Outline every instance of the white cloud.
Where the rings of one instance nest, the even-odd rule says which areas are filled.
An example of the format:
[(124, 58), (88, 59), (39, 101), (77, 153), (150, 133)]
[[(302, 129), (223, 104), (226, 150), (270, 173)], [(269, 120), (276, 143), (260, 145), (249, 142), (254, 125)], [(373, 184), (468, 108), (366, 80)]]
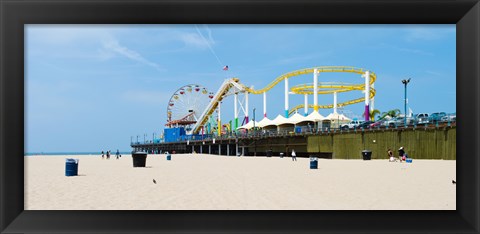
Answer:
[[(103, 43), (103, 48), (107, 50), (115, 53), (125, 57), (127, 58), (141, 63), (155, 68), (161, 71), (165, 70), (163, 69), (157, 64), (145, 58), (137, 52), (124, 46), (120, 45), (118, 41), (117, 40), (113, 38), (109, 38), (108, 40), (104, 40)], [(112, 55), (107, 52), (103, 52), (105, 58)]]
[(178, 39), (183, 42), (186, 46), (191, 46), (199, 48), (205, 49), (209, 47), (209, 42), (196, 33), (180, 33), (182, 34), (178, 34)]
[(441, 39), (446, 36), (446, 35), (451, 34), (455, 35), (455, 27), (440, 27), (439, 25), (439, 28), (435, 27), (432, 28), (431, 26), (427, 27), (416, 26), (412, 27), (408, 27), (406, 32), (406, 36), (405, 37), (406, 41), (411, 42), (420, 40), (429, 41)]

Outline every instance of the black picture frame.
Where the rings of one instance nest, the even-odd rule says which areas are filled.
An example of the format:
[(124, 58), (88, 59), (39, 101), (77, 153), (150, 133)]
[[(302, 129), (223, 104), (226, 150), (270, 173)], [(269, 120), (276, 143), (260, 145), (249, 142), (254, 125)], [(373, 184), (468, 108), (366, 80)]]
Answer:
[[(229, 232), (248, 233), (282, 232), (287, 233), (317, 232), (324, 233), (479, 233), (479, 140), (480, 16), (480, 5), (478, 0), (455, 1), (451, 0), (401, 1), (356, 1), (352, 0), (326, 1), (228, 0), (176, 0), (151, 1), (117, 0), (82, 1), (72, 0), (21, 1), (13, 0), (0, 0), (1, 47), (0, 112), (0, 180), (0, 233), (163, 233), (182, 232), (225, 233)], [(189, 23), (256, 24), (457, 24), (457, 104), (459, 120), (457, 127), (457, 211), (451, 211), (24, 211), (24, 202), (24, 107), (24, 24), (151, 24), (156, 23), (185, 24)]]

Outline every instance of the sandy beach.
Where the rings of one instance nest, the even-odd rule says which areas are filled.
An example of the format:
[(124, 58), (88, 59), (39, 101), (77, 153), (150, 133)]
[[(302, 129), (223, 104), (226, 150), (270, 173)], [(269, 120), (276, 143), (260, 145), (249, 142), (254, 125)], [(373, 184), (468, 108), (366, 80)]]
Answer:
[[(223, 156), (200, 154), (174, 154), (171, 161), (167, 161), (165, 155), (148, 155), (145, 168), (133, 168), (131, 155), (124, 155), (118, 160), (113, 157), (107, 161), (99, 156), (25, 156), (25, 210), (456, 210), (456, 185), (452, 185), (452, 180), (456, 180), (456, 160), (413, 160), (412, 164), (402, 163), (390, 163), (386, 160), (337, 160), (319, 159), (317, 170), (309, 169), (309, 158), (299, 158), (295, 163), (288, 157), (280, 158)], [(79, 158), (78, 176), (65, 177), (65, 158)]]

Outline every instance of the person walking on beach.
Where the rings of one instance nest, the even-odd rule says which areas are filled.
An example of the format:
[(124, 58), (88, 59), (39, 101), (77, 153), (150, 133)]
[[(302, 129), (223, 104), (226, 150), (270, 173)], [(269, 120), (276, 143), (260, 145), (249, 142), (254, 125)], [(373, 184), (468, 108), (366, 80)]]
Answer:
[(104, 151), (102, 151), (101, 154), (102, 159), (104, 159)]
[(108, 160), (110, 157), (110, 151), (107, 151), (106, 156)]
[(393, 151), (390, 149), (388, 149), (387, 152), (389, 158), (389, 162), (395, 162), (396, 160), (393, 154)]
[(297, 161), (296, 156), (296, 154), (294, 150), (292, 148), (292, 154), (291, 152), (292, 160), (293, 161)]
[(118, 148), (116, 154), (116, 159), (119, 159), (119, 155), (120, 155)]
[(405, 151), (403, 146), (401, 147), (400, 147), (398, 151), (399, 151), (399, 159), (401, 162), (406, 160), (406, 157), (407, 155)]

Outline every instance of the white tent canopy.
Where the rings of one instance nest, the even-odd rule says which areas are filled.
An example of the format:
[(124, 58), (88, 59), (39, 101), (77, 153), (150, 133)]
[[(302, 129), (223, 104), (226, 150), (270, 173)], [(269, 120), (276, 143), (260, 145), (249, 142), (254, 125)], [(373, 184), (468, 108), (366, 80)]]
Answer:
[(290, 116), (287, 120), (288, 122), (286, 123), (294, 124), (298, 124), (296, 123), (302, 122), (307, 120), (306, 117), (301, 115), (297, 113), (293, 114), (295, 115)]
[(272, 120), (273, 123), (278, 126), (278, 125), (287, 124), (292, 124), (288, 122), (288, 119), (283, 116), (279, 114), (274, 120)]
[(260, 121), (258, 123), (258, 127), (263, 127), (271, 125), (275, 125), (272, 120), (271, 120), (266, 117), (265, 117)]
[(325, 119), (325, 117), (320, 114), (316, 111), (314, 111), (307, 116), (305, 118), (303, 121), (308, 121), (317, 122), (321, 121)]
[(248, 123), (240, 127), (237, 128), (240, 129), (250, 129), (254, 127), (254, 122), (255, 122), (255, 127), (259, 126), (258, 125), (258, 122), (256, 121), (250, 121)]
[(352, 120), (350, 119), (344, 115), (342, 114), (334, 113), (329, 114), (326, 118), (327, 119), (333, 120), (337, 120), (341, 122), (350, 121)]

